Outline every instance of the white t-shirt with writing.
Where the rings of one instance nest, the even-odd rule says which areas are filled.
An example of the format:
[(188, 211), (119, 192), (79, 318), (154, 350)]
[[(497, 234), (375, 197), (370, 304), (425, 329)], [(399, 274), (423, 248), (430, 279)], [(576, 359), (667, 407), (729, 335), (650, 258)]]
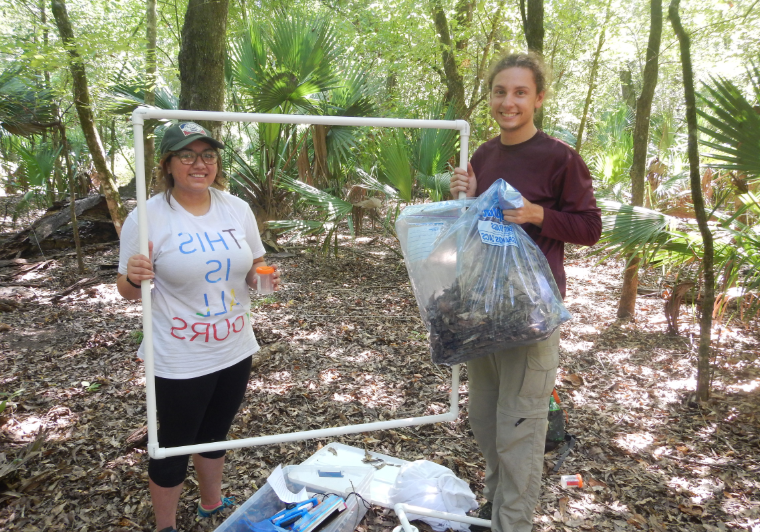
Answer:
[[(153, 262), (155, 277), (152, 292), (153, 343), (155, 375), (163, 378), (186, 379), (206, 375), (233, 365), (259, 350), (250, 321), (250, 298), (245, 278), (252, 266), (253, 258), (264, 256), (265, 252), (251, 208), (242, 200), (227, 193), (211, 188), (211, 202), (209, 212), (199, 217), (188, 212), (173, 198), (170, 204), (162, 193), (147, 200), (149, 240), (153, 242)], [(121, 235), (119, 273), (126, 275), (128, 258), (139, 253), (137, 214), (135, 209), (124, 223)], [(143, 358), (144, 345), (140, 345), (137, 355)]]

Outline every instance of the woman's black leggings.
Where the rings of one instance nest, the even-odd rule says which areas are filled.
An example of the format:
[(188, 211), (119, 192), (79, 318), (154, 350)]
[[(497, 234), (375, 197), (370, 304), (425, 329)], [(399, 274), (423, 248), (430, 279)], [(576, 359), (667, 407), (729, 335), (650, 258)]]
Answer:
[[(244, 397), (251, 369), (252, 358), (250, 356), (235, 365), (207, 375), (189, 379), (171, 379), (156, 377), (157, 416), (159, 421), (158, 440), (161, 447), (172, 447), (220, 441), (225, 440), (234, 418)], [(182, 484), (186, 476), (189, 455), (149, 460), (149, 477), (158, 486), (168, 488)], [(203, 458), (217, 459), (225, 456), (225, 450), (200, 453)]]

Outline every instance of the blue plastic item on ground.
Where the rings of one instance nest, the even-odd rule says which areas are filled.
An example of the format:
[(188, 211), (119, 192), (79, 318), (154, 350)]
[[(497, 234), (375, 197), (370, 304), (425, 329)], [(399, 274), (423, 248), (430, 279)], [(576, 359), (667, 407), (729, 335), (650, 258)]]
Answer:
[(275, 525), (282, 528), (286, 528), (308, 514), (310, 510), (319, 505), (319, 501), (315, 498), (311, 498), (307, 500), (296, 504), (291, 508), (285, 508), (270, 518), (269, 520)]
[[(288, 489), (295, 493), (305, 487), (310, 496), (318, 494), (339, 493), (345, 500), (347, 508), (335, 518), (330, 520), (319, 532), (353, 532), (366, 513), (367, 507), (354, 493), (369, 501), (370, 486), (375, 469), (369, 466), (363, 467), (293, 465), (282, 467)], [(286, 504), (280, 500), (269, 484), (266, 483), (257, 491), (217, 528), (215, 532), (268, 532), (260, 528), (260, 522), (265, 520), (271, 524), (270, 518), (286, 508)], [(320, 473), (331, 473), (341, 476), (329, 477), (321, 476)]]
[(311, 532), (324, 523), (327, 524), (332, 519), (336, 518), (335, 514), (343, 511), (347, 508), (344, 499), (335, 495), (329, 495), (318, 505), (310, 510), (292, 526), (292, 532)]

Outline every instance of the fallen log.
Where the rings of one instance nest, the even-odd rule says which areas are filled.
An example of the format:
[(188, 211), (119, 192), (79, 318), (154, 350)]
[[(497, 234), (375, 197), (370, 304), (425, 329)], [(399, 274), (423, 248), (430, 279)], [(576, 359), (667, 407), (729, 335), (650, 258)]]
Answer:
[[(34, 222), (30, 228), (18, 232), (0, 244), (0, 259), (14, 259), (25, 255), (34, 254), (41, 249), (41, 243), (50, 237), (60, 228), (70, 223), (71, 219), (68, 202), (57, 202), (40, 218)], [(81, 221), (89, 221), (112, 224), (104, 195), (93, 195), (75, 201), (76, 217)]]

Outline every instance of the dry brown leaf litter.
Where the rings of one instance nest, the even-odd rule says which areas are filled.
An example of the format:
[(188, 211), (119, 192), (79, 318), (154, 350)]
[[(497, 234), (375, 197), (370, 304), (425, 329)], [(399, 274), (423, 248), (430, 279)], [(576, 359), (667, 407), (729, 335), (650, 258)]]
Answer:
[[(575, 319), (562, 328), (562, 367), (556, 383), (579, 443), (558, 474), (582, 473), (586, 488), (561, 490), (558, 475), (549, 473), (557, 455), (547, 455), (543, 489), (534, 530), (684, 531), (757, 530), (760, 524), (760, 466), (758, 333), (754, 329), (725, 325), (716, 339), (714, 391), (711, 402), (697, 406), (690, 395), (694, 385), (694, 354), (698, 330), (690, 308), (682, 307), (680, 337), (667, 336), (662, 300), (640, 297), (634, 323), (614, 320), (621, 274), (620, 264), (597, 265), (575, 250), (568, 261), (568, 307)], [(79, 275), (71, 252), (0, 268), (0, 298), (5, 304), (0, 319), (0, 390), (9, 401), (0, 422), (0, 530), (152, 530), (152, 514), (147, 487), (145, 447), (127, 439), (145, 424), (144, 375), (135, 354), (134, 332), (140, 328), (140, 306), (118, 298), (114, 286), (117, 245), (91, 247), (85, 276)], [(284, 290), (267, 298), (254, 296), (253, 322), (263, 350), (251, 375), (248, 394), (231, 433), (236, 438), (446, 412), (448, 404), (449, 371), (430, 364), (427, 342), (403, 264), (381, 244), (391, 241), (368, 237), (340, 244), (353, 250), (337, 259), (317, 256), (306, 246), (272, 259), (283, 269)], [(460, 391), (461, 414), (458, 422), (341, 437), (336, 441), (409, 460), (430, 459), (449, 467), (481, 495), (484, 467), (466, 420), (467, 387), (465, 370)], [(261, 486), (274, 465), (299, 464), (329, 440), (318, 440), (229, 451), (223, 490), (242, 502)], [(199, 521), (193, 515), (198, 493), (192, 472), (180, 504), (179, 530), (213, 530), (224, 517)], [(388, 532), (399, 523), (391, 510), (373, 507), (358, 529), (364, 532)]]

